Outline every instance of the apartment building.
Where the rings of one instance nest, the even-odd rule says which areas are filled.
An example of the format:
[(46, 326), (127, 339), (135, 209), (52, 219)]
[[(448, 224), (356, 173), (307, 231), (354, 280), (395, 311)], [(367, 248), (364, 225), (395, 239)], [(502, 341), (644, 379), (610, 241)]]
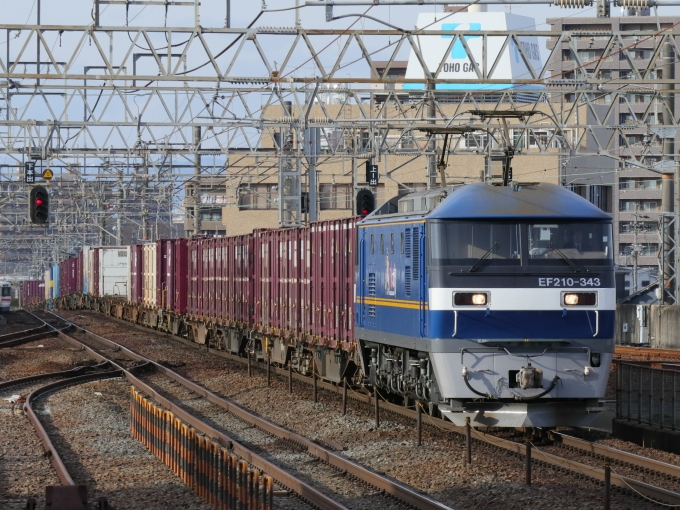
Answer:
[[(662, 109), (655, 97), (655, 85), (625, 87), (625, 96), (611, 96), (607, 91), (621, 86), (607, 86), (606, 82), (594, 96), (598, 115), (608, 115), (606, 124), (626, 126), (625, 135), (611, 141), (608, 153), (625, 159), (623, 164), (613, 165), (610, 157), (591, 158), (586, 165), (575, 160), (568, 165), (564, 184), (588, 199), (611, 193), (611, 208), (614, 219), (616, 264), (624, 266), (633, 266), (636, 240), (638, 253), (637, 261), (640, 266), (657, 267), (659, 245), (658, 218), (661, 207), (661, 174), (624, 163), (632, 152), (637, 155), (644, 154), (646, 162), (655, 163), (661, 160), (662, 150), (661, 139), (653, 133), (653, 127), (661, 121)], [(554, 32), (571, 31), (603, 32), (602, 36), (579, 37), (563, 43), (550, 65), (553, 78), (576, 80), (580, 74), (574, 52), (578, 52), (578, 58), (589, 76), (593, 76), (596, 67), (602, 59), (611, 32), (628, 31), (632, 34), (622, 38), (624, 47), (637, 43), (630, 51), (631, 62), (622, 51), (607, 58), (601, 64), (598, 77), (604, 80), (633, 76), (631, 64), (639, 69), (647, 68), (654, 54), (655, 40), (636, 37), (632, 31), (670, 28), (680, 21), (679, 17), (660, 16), (657, 23), (657, 17), (635, 15), (609, 18), (579, 17), (552, 18), (547, 20)], [(659, 62), (658, 67), (651, 75), (652, 79), (663, 77), (670, 70)], [(608, 146), (611, 131), (601, 130), (600, 146)], [(593, 111), (587, 111), (587, 123), (595, 124)], [(675, 76), (680, 76), (680, 64), (674, 59)], [(565, 96), (565, 101), (572, 102), (577, 98), (576, 93)], [(596, 148), (595, 140), (588, 139), (588, 148)], [(557, 42), (556, 37), (547, 44), (551, 50)], [(680, 106), (676, 95), (674, 107), (676, 112)], [(612, 100), (616, 102), (610, 110)]]

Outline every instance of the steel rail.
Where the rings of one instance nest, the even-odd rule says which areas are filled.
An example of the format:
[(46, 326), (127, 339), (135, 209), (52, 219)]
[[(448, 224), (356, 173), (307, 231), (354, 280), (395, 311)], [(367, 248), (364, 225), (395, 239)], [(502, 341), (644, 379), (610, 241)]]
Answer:
[(18, 338), (12, 340), (8, 340), (0, 343), (0, 349), (5, 348), (11, 347), (38, 340), (45, 338), (51, 337), (55, 336), (55, 332), (51, 330), (46, 330), (46, 331)]
[(644, 469), (653, 471), (680, 479), (680, 466), (670, 464), (656, 460), (595, 443), (557, 432), (550, 431), (548, 435), (555, 442), (616, 461), (632, 465)]
[[(101, 361), (108, 361), (114, 366), (118, 367), (126, 378), (130, 382), (138, 389), (186, 423), (198, 431), (233, 451), (234, 454), (245, 460), (250, 464), (272, 476), (277, 482), (295, 492), (303, 499), (320, 509), (337, 510), (348, 510), (344, 506), (334, 501), (330, 498), (264, 458), (243, 446), (235, 440), (192, 415), (159, 393), (113, 360), (84, 343), (61, 330), (58, 335), (67, 342), (82, 349), (95, 358)], [(100, 337), (96, 339), (112, 347), (120, 347), (116, 352), (122, 351), (136, 361), (151, 361), (110, 340)], [(87, 332), (73, 323), (74, 328), (87, 333)], [(162, 367), (152, 362), (156, 367)], [(89, 332), (90, 335), (99, 336)]]
[[(680, 504), (680, 494), (634, 479), (611, 472), (611, 484), (626, 490), (632, 490), (646, 497), (663, 503), (675, 505)], [(533, 446), (531, 456), (535, 459), (546, 463), (552, 466), (568, 470), (601, 482), (605, 480), (604, 469), (598, 468), (567, 459), (541, 450)], [(522, 455), (526, 456), (526, 445), (511, 441), (473, 429), (472, 434), (479, 440)]]
[[(623, 489), (636, 491), (646, 497), (666, 503), (675, 504), (680, 504), (680, 494), (637, 480), (611, 472), (611, 484)], [(532, 458), (557, 468), (565, 469), (601, 482), (604, 481), (604, 470), (544, 452), (534, 446), (532, 450)], [(107, 318), (145, 332), (161, 335), (188, 346), (244, 364), (248, 363), (247, 359), (228, 353), (210, 348), (164, 332), (156, 330), (113, 317), (107, 316)], [(513, 452), (522, 456), (526, 456), (526, 449), (525, 445), (473, 429), (473, 437), (480, 441), (488, 443), (496, 447)], [(381, 409), (416, 420), (418, 412), (401, 406), (386, 402), (380, 402)], [(466, 434), (465, 428), (457, 426), (447, 420), (426, 415), (429, 420), (438, 428), (462, 435)], [(318, 387), (335, 393), (341, 393), (341, 388), (337, 385), (317, 380)], [(370, 405), (374, 402), (370, 395), (361, 396), (356, 394), (347, 397)], [(294, 379), (309, 385), (313, 384), (310, 378), (293, 372)], [(288, 377), (288, 371), (271, 365), (270, 369), (272, 373)], [(650, 465), (655, 464), (655, 460), (636, 456), (643, 461), (650, 461)], [(629, 457), (624, 462), (634, 464), (635, 460)], [(54, 314), (64, 320), (68, 320), (58, 315)]]
[(95, 373), (78, 376), (48, 384), (31, 392), (26, 398), (25, 409), (26, 413), (41, 441), (54, 467), (58, 477), (62, 485), (76, 485), (73, 480), (44, 428), (32, 408), (32, 404), (35, 399), (41, 395), (50, 391), (64, 387), (100, 379), (123, 375), (120, 370), (111, 370), (106, 372)]
[[(680, 494), (611, 472), (611, 483), (623, 489), (637, 491), (646, 497), (667, 503), (674, 504), (680, 504)], [(544, 452), (534, 447), (532, 451), (532, 457), (556, 468), (565, 469), (598, 481), (604, 481), (604, 470)], [(164, 332), (156, 330), (113, 317), (107, 316), (108, 318), (139, 330), (163, 336), (188, 346), (243, 364), (248, 364), (247, 359), (228, 353), (210, 348)], [(527, 451), (525, 445), (473, 429), (473, 434), (479, 441), (488, 443), (496, 447), (525, 456)], [(415, 420), (417, 419), (417, 411), (387, 402), (380, 402), (381, 409)], [(451, 422), (442, 418), (437, 418), (426, 415), (433, 425), (441, 429), (462, 435), (466, 434), (465, 428), (456, 426)], [(317, 380), (318, 387), (337, 394), (341, 393), (341, 388), (337, 385)], [(369, 395), (363, 396), (355, 393), (347, 397), (353, 400), (368, 404), (373, 406), (373, 398)], [(313, 384), (310, 378), (293, 372), (294, 379), (309, 385)], [(271, 365), (270, 369), (272, 373), (288, 377), (288, 371)], [(634, 465), (635, 459), (628, 458), (624, 461)], [(649, 460), (653, 464), (653, 459), (638, 457), (644, 461)]]
[(0, 385), (0, 390), (22, 385), (37, 381), (55, 378), (70, 378), (82, 375), (83, 372), (88, 372), (93, 369), (103, 368), (110, 363), (106, 362), (91, 366), (79, 366), (69, 370), (34, 375), (7, 381), (1, 382)]
[[(445, 510), (451, 508), (443, 504), (417, 492), (413, 489), (391, 480), (328, 449), (301, 435), (283, 428), (264, 418), (257, 416), (229, 400), (219, 396), (200, 385), (183, 377), (174, 371), (147, 358), (117, 343), (74, 324), (78, 330), (100, 342), (116, 348), (127, 356), (138, 361), (145, 361), (154, 366), (156, 370), (188, 389), (243, 420), (278, 438), (291, 441), (306, 448), (309, 454), (383, 491), (396, 499), (420, 509), (427, 510)], [(176, 406), (171, 410), (179, 416)]]
[(0, 343), (1, 343), (7, 340), (11, 340), (16, 338), (20, 338), (26, 335), (39, 330), (44, 329), (47, 327), (45, 324), (33, 328), (27, 329), (10, 333), (5, 334), (0, 336)]
[(41, 318), (34, 315), (30, 312), (26, 310), (22, 310), (40, 321), (42, 324), (36, 327), (6, 334), (0, 336), (0, 348), (10, 347), (21, 344), (37, 340), (55, 335), (54, 328)]

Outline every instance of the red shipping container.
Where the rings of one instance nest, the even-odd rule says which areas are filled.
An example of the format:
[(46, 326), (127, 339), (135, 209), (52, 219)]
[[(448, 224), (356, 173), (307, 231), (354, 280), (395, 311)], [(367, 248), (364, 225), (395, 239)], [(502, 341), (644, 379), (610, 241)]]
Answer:
[(40, 280), (23, 281), (22, 289), (21, 302), (22, 306), (37, 304), (45, 300), (44, 281)]
[(92, 274), (93, 282), (87, 284), (91, 289), (91, 295), (99, 297), (100, 295), (99, 291), (100, 283), (99, 279), (100, 277), (100, 248), (92, 248), (91, 252), (92, 256), (93, 263)]
[(172, 261), (173, 265), (172, 280), (171, 309), (177, 313), (185, 313), (187, 308), (188, 276), (188, 244), (186, 239), (176, 239), (172, 241)]
[(275, 253), (272, 231), (259, 230), (254, 232), (255, 262), (254, 301), (254, 322), (264, 331), (268, 333), (273, 324), (272, 315), (275, 308), (274, 303), (273, 281)]
[[(143, 299), (143, 276), (142, 245), (132, 245), (130, 248), (130, 259), (128, 262), (130, 269), (130, 287), (131, 285), (130, 300), (134, 303), (141, 304)], [(97, 250), (95, 261), (98, 264), (99, 250)], [(98, 281), (98, 273), (97, 275), (97, 283)], [(97, 273), (98, 271), (98, 265), (97, 266)]]
[(202, 258), (203, 252), (202, 239), (192, 239), (189, 243), (189, 253), (190, 257), (189, 264), (189, 284), (188, 307), (189, 313), (198, 316), (203, 315), (201, 294), (202, 290), (202, 283), (203, 267)]
[(254, 281), (253, 276), (255, 269), (254, 239), (253, 234), (231, 237), (231, 250), (227, 249), (227, 252), (233, 254), (233, 257), (227, 257), (232, 263), (229, 275), (229, 284), (226, 288), (230, 295), (234, 295), (234, 299), (229, 302), (232, 307), (228, 315), (229, 319), (250, 327), (254, 322)]

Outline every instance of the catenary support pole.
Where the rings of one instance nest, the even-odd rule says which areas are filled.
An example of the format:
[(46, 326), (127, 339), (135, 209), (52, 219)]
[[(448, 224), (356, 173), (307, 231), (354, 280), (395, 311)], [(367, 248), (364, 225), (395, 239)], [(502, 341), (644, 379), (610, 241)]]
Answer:
[(422, 407), (420, 402), (416, 400), (417, 418), (417, 446), (422, 446)]
[(465, 421), (466, 425), (465, 424), (466, 430), (466, 451), (467, 463), (471, 465), (471, 433), (470, 418), (466, 417)]
[(532, 475), (531, 471), (532, 467), (532, 444), (530, 440), (526, 444), (526, 484), (531, 487), (531, 481)]
[[(662, 180), (662, 200), (661, 209), (662, 213), (672, 213), (674, 206), (674, 182), (675, 164), (670, 162), (674, 160), (674, 138), (664, 137), (663, 142), (662, 160), (668, 162), (663, 171)], [(666, 288), (661, 289), (661, 304), (676, 304), (669, 301), (669, 297), (666, 292), (672, 276), (674, 254), (670, 253), (673, 245), (673, 227), (667, 227), (665, 232), (662, 232), (662, 250), (663, 258), (662, 263), (663, 281)], [(662, 66), (662, 71), (664, 78), (675, 78), (675, 67), (670, 40), (663, 43), (661, 56)], [(664, 102), (662, 110), (662, 122), (673, 123), (675, 95), (671, 92), (666, 92), (661, 95)], [(675, 295), (674, 290), (670, 289), (672, 294)], [(670, 217), (667, 222), (670, 223)]]
[(342, 407), (342, 416), (346, 416), (347, 406), (347, 386), (348, 384), (346, 379), (344, 379), (343, 382), (343, 386)]
[(379, 396), (377, 388), (377, 387), (374, 387), (374, 394), (375, 416), (375, 423), (377, 429), (380, 425), (380, 417)]
[(607, 461), (604, 468), (604, 504), (603, 506), (604, 510), (609, 510), (611, 501), (611, 471), (609, 463)]

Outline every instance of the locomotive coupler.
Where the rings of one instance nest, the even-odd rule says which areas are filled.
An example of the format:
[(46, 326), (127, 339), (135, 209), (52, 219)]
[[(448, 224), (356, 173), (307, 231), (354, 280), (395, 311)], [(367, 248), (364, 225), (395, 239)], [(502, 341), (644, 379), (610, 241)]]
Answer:
[(516, 381), (521, 389), (542, 388), (542, 370), (534, 367), (529, 362), (527, 366), (522, 367), (520, 371), (516, 375)]

